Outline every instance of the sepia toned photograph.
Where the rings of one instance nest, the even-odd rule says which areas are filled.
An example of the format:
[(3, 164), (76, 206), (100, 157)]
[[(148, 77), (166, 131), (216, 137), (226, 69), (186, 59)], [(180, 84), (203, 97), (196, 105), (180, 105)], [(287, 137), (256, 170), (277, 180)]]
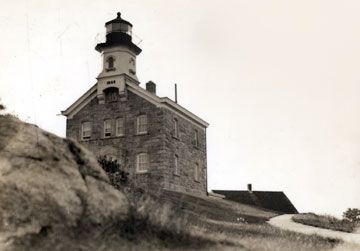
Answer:
[(360, 96), (360, 2), (332, 0), (297, 1), (293, 0), (192, 0), (92, 0), (14, 0), (2, 3), (0, 10), (1, 47), (0, 52), (0, 251), (44, 250), (59, 251), (233, 250), (246, 251), (360, 251)]

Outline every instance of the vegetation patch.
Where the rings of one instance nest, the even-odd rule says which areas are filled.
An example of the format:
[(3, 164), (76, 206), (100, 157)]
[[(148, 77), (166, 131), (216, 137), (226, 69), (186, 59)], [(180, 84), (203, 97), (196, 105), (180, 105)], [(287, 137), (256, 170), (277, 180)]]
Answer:
[(339, 231), (346, 232), (350, 233), (354, 231), (356, 227), (356, 224), (346, 219), (339, 219), (335, 217), (327, 215), (317, 215), (313, 213), (306, 213), (304, 214), (298, 214), (293, 216), (292, 219), (295, 222), (311, 226), (322, 228)]

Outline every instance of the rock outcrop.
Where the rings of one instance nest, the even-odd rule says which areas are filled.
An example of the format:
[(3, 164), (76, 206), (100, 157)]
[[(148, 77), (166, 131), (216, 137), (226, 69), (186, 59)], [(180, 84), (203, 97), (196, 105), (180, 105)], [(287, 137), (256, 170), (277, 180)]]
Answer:
[(50, 231), (55, 232), (63, 232), (81, 225), (104, 225), (126, 218), (129, 208), (129, 203), (125, 195), (111, 186), (105, 173), (98, 164), (95, 158), (91, 153), (75, 142), (58, 137), (39, 128), (35, 125), (24, 123), (15, 118), (0, 115), (0, 250), (5, 247), (11, 245), (12, 240), (17, 237), (42, 233)]

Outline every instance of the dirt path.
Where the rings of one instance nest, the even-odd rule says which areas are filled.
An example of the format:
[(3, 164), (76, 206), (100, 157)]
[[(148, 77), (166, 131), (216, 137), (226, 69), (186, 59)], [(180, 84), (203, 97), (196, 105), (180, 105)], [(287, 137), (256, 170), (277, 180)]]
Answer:
[(271, 218), (268, 222), (269, 224), (280, 228), (305, 234), (316, 234), (324, 237), (340, 239), (346, 242), (358, 245), (360, 250), (360, 233), (348, 233), (337, 231), (326, 229), (310, 226), (298, 223), (292, 221), (292, 214), (285, 214), (287, 215), (282, 215)]

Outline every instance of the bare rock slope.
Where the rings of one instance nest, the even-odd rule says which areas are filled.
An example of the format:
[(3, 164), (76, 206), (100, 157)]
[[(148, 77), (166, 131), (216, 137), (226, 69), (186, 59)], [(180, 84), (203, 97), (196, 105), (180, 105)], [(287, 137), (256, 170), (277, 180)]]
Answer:
[(125, 218), (128, 214), (129, 204), (125, 195), (111, 186), (105, 173), (97, 163), (96, 159), (85, 149), (73, 141), (55, 136), (31, 124), (24, 123), (14, 118), (0, 116), (0, 251), (11, 246), (16, 237), (43, 234), (50, 232), (65, 232), (69, 229), (75, 228), (79, 225), (102, 225)]

